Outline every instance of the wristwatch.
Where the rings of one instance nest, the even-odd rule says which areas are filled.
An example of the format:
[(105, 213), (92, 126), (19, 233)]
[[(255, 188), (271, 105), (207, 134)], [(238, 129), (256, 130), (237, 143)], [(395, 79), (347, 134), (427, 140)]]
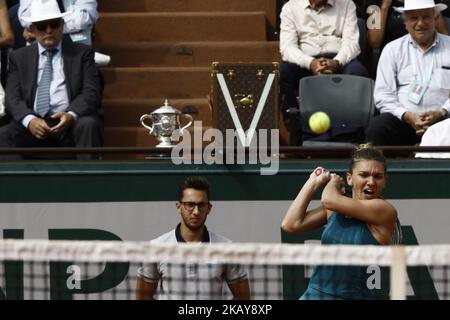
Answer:
[(444, 108), (442, 108), (441, 107), (440, 112), (442, 119), (446, 119), (448, 115), (448, 110)]

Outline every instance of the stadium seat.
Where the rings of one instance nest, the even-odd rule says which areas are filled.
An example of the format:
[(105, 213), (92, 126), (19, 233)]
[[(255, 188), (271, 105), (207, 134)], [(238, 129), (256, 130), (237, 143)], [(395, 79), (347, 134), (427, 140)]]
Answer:
[[(300, 123), (303, 133), (303, 146), (321, 145), (319, 146), (336, 145), (348, 145), (354, 143), (360, 143), (364, 141), (364, 130), (367, 126), (370, 119), (374, 114), (375, 109), (373, 95), (374, 81), (368, 78), (351, 75), (322, 75), (306, 77), (300, 81), (299, 88)], [(316, 111), (321, 111), (327, 113), (331, 120), (331, 124), (330, 128), (326, 133), (319, 135), (313, 133), (309, 127), (308, 122), (310, 116)]]

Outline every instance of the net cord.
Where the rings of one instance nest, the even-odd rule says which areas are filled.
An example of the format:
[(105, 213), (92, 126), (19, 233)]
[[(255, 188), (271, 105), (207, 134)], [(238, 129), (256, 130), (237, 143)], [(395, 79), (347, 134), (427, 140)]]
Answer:
[(149, 242), (119, 241), (68, 241), (46, 240), (17, 240), (7, 239), (0, 241), (0, 260), (49, 261), (106, 262), (125, 262), (148, 263), (163, 261), (170, 261), (175, 263), (198, 262), (279, 265), (299, 264), (308, 265), (328, 264), (337, 265), (368, 265), (391, 266), (394, 259), (393, 251), (399, 247), (404, 248), (404, 264), (408, 266), (433, 265), (440, 266), (450, 265), (450, 245), (391, 246), (320, 245), (316, 244), (289, 244), (243, 243), (221, 244), (154, 244)]

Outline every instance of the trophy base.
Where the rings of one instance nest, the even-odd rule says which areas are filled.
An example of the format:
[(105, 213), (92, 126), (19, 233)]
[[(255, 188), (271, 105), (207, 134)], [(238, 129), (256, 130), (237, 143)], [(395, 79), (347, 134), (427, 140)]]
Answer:
[(171, 137), (166, 137), (164, 136), (159, 138), (160, 142), (156, 147), (157, 150), (161, 150), (161, 153), (156, 152), (145, 157), (145, 159), (158, 160), (169, 160), (173, 159), (172, 155), (171, 154), (172, 148), (176, 147), (175, 146), (172, 142), (170, 138)]
[(162, 142), (157, 145), (156, 144), (156, 148), (169, 149), (175, 147), (175, 145), (169, 142)]
[(145, 157), (146, 160), (172, 160), (172, 157), (170, 155), (166, 154), (153, 154)]
[(170, 161), (181, 159), (180, 157), (176, 156), (172, 156), (170, 151), (168, 152), (174, 145), (170, 145), (170, 147), (167, 145), (163, 146), (159, 145), (156, 148), (161, 150), (161, 153), (156, 153), (158, 152), (149, 155), (144, 158), (147, 160), (172, 160)]

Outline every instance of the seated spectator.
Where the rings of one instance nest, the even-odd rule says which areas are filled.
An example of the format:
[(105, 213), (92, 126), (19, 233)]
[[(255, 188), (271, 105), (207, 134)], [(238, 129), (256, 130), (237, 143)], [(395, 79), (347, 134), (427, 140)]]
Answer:
[(287, 114), (288, 109), (298, 109), (297, 94), (300, 79), (306, 76), (338, 73), (368, 76), (367, 69), (356, 59), (361, 51), (359, 45), (359, 34), (355, 4), (350, 0), (291, 0), (283, 6), (280, 16), (281, 20), (280, 33), (280, 50), (283, 62), (280, 67), (280, 88), (282, 100), (281, 106), (284, 117), (288, 121)]
[[(92, 45), (92, 29), (99, 16), (97, 9), (97, 0), (58, 0), (58, 4), (60, 8), (61, 12), (66, 12), (67, 14), (64, 18), (64, 34), (67, 34), (73, 42), (82, 43), (88, 45)], [(29, 42), (33, 40), (33, 34), (29, 30), (30, 24), (27, 19), (30, 15), (30, 11), (32, 0), (20, 0), (20, 7), (18, 13), (19, 19), (22, 25), (25, 29), (24, 34), (25, 39)]]
[(450, 66), (450, 37), (436, 32), (436, 26), (439, 12), (447, 7), (443, 4), (437, 4), (432, 0), (405, 0), (405, 6), (395, 9), (404, 14), (404, 21), (408, 34), (386, 45), (382, 52), (378, 66), (374, 95), (376, 107), (381, 114), (372, 119), (366, 131), (366, 140), (376, 145), (414, 145), (420, 142), (423, 134), (431, 125), (447, 118), (450, 107), (449, 95), (440, 90), (440, 83), (438, 83), (435, 70)]
[(30, 15), (27, 19), (31, 23), (30, 29), (37, 41), (29, 46), (15, 50), (10, 54), (8, 79), (6, 89), (6, 109), (13, 119), (12, 123), (0, 128), (0, 147), (53, 147), (57, 146), (72, 147), (100, 147), (102, 143), (102, 125), (98, 112), (101, 103), (102, 87), (99, 71), (94, 61), (94, 51), (86, 45), (75, 43), (62, 39), (65, 14), (60, 12), (56, 0), (33, 0), (30, 10)]
[[(380, 9), (373, 10), (369, 9), (369, 13), (368, 20), (379, 23), (379, 25), (374, 25), (368, 28), (367, 33), (367, 39), (370, 47), (376, 49), (382, 49), (386, 44), (407, 34), (408, 33), (403, 22), (402, 14), (394, 10), (395, 7), (402, 7), (404, 3), (404, 0), (366, 0), (366, 7), (376, 6)], [(437, 32), (448, 35), (449, 34), (443, 16), (439, 13), (437, 25)]]
[[(66, 12), (67, 14), (64, 19), (65, 22), (64, 29), (65, 38), (69, 39), (74, 42), (82, 43), (88, 45), (92, 45), (92, 32), (95, 22), (99, 19), (99, 14), (97, 10), (97, 0), (58, 0), (58, 4), (60, 8), (61, 12)], [(28, 30), (30, 25), (26, 18), (29, 14), (32, 0), (20, 0), (20, 6), (18, 13), (21, 25), (24, 27), (23, 36), (28, 43), (34, 40), (32, 33)], [(110, 57), (107, 55), (95, 52), (94, 61), (100, 66), (106, 66), (110, 61)]]

